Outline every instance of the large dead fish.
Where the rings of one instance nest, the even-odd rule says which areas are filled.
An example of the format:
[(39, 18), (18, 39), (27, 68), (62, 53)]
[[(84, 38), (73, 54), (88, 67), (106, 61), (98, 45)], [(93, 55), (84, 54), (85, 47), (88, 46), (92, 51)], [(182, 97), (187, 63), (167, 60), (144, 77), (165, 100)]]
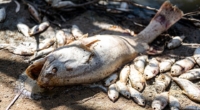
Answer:
[(150, 23), (143, 31), (139, 33), (137, 37), (133, 37), (112, 35), (99, 35), (91, 37), (78, 40), (71, 43), (67, 46), (60, 47), (55, 50), (47, 56), (43, 58), (29, 66), (26, 70), (27, 75), (33, 79), (37, 80), (37, 84), (43, 87), (57, 86), (74, 85), (78, 84), (91, 83), (102, 80), (110, 75), (120, 67), (133, 60), (139, 53), (145, 52), (150, 48), (147, 44), (151, 43), (154, 39), (164, 31), (165, 31), (172, 25), (181, 18), (183, 14), (181, 10), (176, 7), (172, 6), (169, 2), (165, 2), (161, 7)]
[(176, 78), (174, 76), (173, 80), (181, 87), (182, 90), (183, 88), (183, 94), (187, 95), (190, 99), (195, 101), (200, 102), (200, 87), (199, 87), (190, 81), (186, 79)]

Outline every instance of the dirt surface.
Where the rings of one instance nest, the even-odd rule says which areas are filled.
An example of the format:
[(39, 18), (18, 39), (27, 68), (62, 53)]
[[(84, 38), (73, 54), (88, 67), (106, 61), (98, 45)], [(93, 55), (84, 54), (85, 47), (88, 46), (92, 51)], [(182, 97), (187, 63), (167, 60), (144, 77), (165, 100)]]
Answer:
[[(151, 110), (151, 103), (156, 93), (153, 83), (154, 79), (147, 82), (148, 85), (142, 93), (146, 99), (147, 102), (145, 107), (138, 106), (132, 99), (127, 99), (122, 96), (115, 102), (110, 101), (106, 93), (98, 88), (91, 88), (84, 86), (76, 86), (58, 87), (54, 88), (46, 93), (42, 98), (37, 100), (20, 97), (13, 105), (10, 110), (77, 110), (123, 110)], [(129, 29), (137, 33), (141, 31), (144, 27), (137, 26), (132, 22), (136, 22), (145, 25), (150, 21), (141, 19), (136, 16), (131, 20), (123, 20), (119, 23), (114, 22), (113, 20), (103, 15), (95, 13), (94, 11), (86, 11), (71, 19), (66, 22), (62, 22), (63, 27), (69, 29), (71, 25), (75, 24), (79, 26), (84, 33), (88, 33), (90, 37), (95, 34), (108, 34), (125, 35), (129, 34), (125, 29)], [(26, 37), (19, 33), (16, 27), (17, 23), (21, 22), (26, 24), (31, 27), (37, 24), (32, 20), (26, 6), (21, 4), (20, 12), (16, 13), (15, 11), (16, 3), (7, 1), (0, 4), (0, 8), (2, 7), (6, 7), (7, 16), (5, 21), (0, 24), (0, 43), (8, 43), (14, 45), (19, 45), (19, 43), (26, 41), (35, 42), (49, 38), (55, 37), (56, 30), (60, 28), (53, 24), (43, 33), (32, 37)], [(16, 95), (14, 89), (16, 86), (16, 82), (19, 77), (25, 70), (29, 64), (26, 60), (30, 58), (30, 56), (22, 56), (13, 54), (8, 51), (4, 49), (0, 49), (0, 54), (0, 110), (5, 110), (6, 108)], [(181, 21), (169, 29), (166, 33), (172, 35), (179, 35), (183, 34), (187, 37), (184, 41), (184, 45), (172, 50), (165, 49), (164, 54), (155, 57), (173, 57), (177, 59), (183, 58), (187, 56), (191, 56), (196, 48), (200, 42), (200, 30), (189, 22)], [(181, 105), (183, 107), (190, 105), (191, 106), (200, 106), (200, 104), (192, 101), (182, 94), (180, 89), (173, 81), (167, 90), (171, 93), (170, 94), (178, 98)], [(121, 31), (117, 31), (110, 28), (112, 25), (122, 27)], [(196, 84), (200, 86), (200, 82), (198, 80)], [(198, 44), (193, 46), (193, 43)], [(170, 108), (167, 107), (166, 110)]]

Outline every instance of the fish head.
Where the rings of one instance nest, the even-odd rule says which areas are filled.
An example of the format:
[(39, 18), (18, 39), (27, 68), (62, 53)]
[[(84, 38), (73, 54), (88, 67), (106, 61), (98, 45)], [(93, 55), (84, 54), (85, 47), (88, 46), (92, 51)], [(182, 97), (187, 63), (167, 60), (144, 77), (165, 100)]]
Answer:
[(171, 69), (171, 74), (172, 76), (176, 76), (180, 75), (183, 69), (180, 65), (173, 65)]
[(162, 105), (161, 101), (157, 100), (155, 100), (152, 102), (152, 106), (153, 110), (162, 110)]
[(115, 102), (118, 98), (119, 97), (119, 93), (117, 92), (108, 92), (108, 97), (109, 97), (111, 101)]
[(64, 67), (65, 69), (64, 64), (61, 63), (64, 63), (60, 61), (55, 58), (55, 57), (51, 55), (47, 57), (43, 67), (42, 68), (42, 69), (37, 79), (38, 86), (39, 84), (41, 87), (45, 87), (58, 85), (62, 85), (64, 83), (62, 82), (58, 82), (60, 81), (64, 81), (60, 79), (64, 79), (60, 77), (59, 78), (59, 74), (63, 73), (63, 71)]
[(136, 95), (138, 96), (133, 97), (134, 102), (135, 102), (139, 105), (144, 107), (146, 103), (145, 104), (145, 100), (143, 96)]
[(139, 91), (142, 91), (144, 89), (145, 83), (142, 82), (138, 82), (134, 84), (134, 88)]
[(159, 72), (156, 70), (147, 70), (149, 71), (144, 71), (144, 78), (147, 80), (153, 78), (155, 76), (157, 76), (155, 75)]

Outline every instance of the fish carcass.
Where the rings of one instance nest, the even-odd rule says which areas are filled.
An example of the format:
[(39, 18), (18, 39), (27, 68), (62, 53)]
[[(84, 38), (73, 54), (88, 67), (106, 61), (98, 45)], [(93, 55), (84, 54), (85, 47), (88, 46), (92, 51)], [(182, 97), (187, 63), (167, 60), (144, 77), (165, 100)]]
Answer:
[(80, 39), (73, 42), (66, 46), (58, 48), (51, 53), (47, 56), (43, 58), (38, 61), (34, 62), (26, 69), (26, 74), (33, 79), (37, 80), (37, 84), (43, 87), (60, 86), (82, 84), (87, 83), (91, 83), (99, 81), (109, 76), (120, 67), (133, 60), (139, 54), (137, 53), (142, 53), (146, 52), (149, 48), (148, 44), (152, 42), (157, 36), (168, 29), (176, 22), (181, 18), (183, 14), (181, 10), (171, 4), (167, 0), (161, 7), (148, 26), (141, 32), (135, 37), (122, 36), (112, 35), (97, 35), (92, 37)]

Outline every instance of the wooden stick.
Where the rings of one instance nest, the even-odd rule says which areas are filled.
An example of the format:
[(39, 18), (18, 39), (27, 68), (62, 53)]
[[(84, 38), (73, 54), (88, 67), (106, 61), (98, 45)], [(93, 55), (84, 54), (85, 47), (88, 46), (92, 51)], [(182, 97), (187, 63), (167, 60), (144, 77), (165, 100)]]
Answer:
[(10, 110), (9, 109), (19, 97), (23, 91), (23, 89), (21, 89), (20, 92), (18, 92), (12, 101), (8, 106), (6, 109), (6, 110)]

